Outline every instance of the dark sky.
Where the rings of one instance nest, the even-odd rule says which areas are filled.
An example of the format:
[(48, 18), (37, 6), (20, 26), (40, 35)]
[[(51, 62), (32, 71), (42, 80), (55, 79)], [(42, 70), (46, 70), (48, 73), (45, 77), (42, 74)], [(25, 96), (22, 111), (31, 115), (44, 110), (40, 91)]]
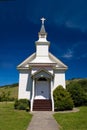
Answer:
[(47, 38), (51, 43), (50, 48), (50, 52), (65, 63), (69, 68), (67, 72), (66, 73), (66, 79), (77, 78), (86, 78), (87, 76), (87, 0), (1, 0), (0, 3), (0, 85), (3, 85), (10, 84), (18, 82), (18, 72), (15, 67), (19, 64), (35, 51), (35, 41), (38, 40), (38, 33), (40, 29), (41, 25), (41, 23), (40, 18), (44, 17), (46, 18), (45, 25), (46, 30), (48, 34), (48, 38)]

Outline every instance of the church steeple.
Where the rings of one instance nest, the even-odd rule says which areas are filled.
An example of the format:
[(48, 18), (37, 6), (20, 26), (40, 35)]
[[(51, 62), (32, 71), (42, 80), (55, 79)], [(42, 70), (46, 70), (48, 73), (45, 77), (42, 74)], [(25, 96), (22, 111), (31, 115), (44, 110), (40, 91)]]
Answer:
[(42, 23), (41, 28), (39, 34), (46, 34), (46, 33), (44, 25), (44, 21), (47, 19), (43, 18), (41, 19)]
[(45, 18), (41, 18), (42, 23), (40, 31), (38, 34), (39, 34), (39, 40), (43, 40), (41, 39), (46, 40), (47, 34), (45, 29), (44, 22), (46, 19)]
[(46, 37), (47, 39), (47, 35), (44, 24), (45, 18), (43, 18), (41, 19), (42, 23), (41, 28), (39, 34), (38, 32), (39, 37), (38, 41), (35, 42), (36, 46), (36, 56), (39, 57), (48, 57), (49, 49), (50, 42), (48, 41), (47, 41)]

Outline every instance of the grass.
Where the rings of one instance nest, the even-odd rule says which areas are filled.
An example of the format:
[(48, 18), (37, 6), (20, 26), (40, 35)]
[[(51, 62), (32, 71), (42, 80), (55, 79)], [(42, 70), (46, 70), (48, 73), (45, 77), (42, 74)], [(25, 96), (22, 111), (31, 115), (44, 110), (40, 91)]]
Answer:
[(13, 104), (15, 103), (8, 103), (2, 102), (4, 103), (0, 103), (0, 130), (26, 130), (30, 121), (31, 121), (32, 115), (25, 111), (21, 111), (15, 110), (14, 109), (13, 105), (14, 106)]
[(80, 111), (75, 113), (58, 113), (54, 114), (54, 117), (60, 126), (60, 130), (87, 130), (87, 107), (80, 107)]

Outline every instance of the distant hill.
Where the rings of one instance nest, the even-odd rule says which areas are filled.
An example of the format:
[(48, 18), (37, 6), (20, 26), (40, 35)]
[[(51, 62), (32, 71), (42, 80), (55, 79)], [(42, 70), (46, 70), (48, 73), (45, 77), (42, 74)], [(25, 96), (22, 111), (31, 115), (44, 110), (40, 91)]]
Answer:
[(18, 98), (18, 83), (14, 83), (14, 84), (2, 86), (0, 88), (0, 94), (3, 92), (7, 93), (5, 92), (10, 92), (10, 97), (14, 98)]

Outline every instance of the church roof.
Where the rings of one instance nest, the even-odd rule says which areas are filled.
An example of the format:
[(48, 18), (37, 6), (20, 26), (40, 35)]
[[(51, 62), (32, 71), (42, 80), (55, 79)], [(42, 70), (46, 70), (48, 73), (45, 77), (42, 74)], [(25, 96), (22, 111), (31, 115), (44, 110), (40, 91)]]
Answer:
[(44, 25), (42, 25), (39, 33), (42, 34), (46, 33)]
[(66, 70), (68, 67), (61, 61), (53, 55), (54, 54), (49, 53), (49, 58), (51, 62), (47, 63), (48, 62), (40, 62), (32, 63), (32, 62), (36, 57), (36, 53), (33, 53), (33, 54), (23, 61), (22, 63), (17, 66), (17, 69), (25, 69), (30, 67), (31, 66), (42, 66), (40, 65), (45, 66), (53, 66), (54, 67), (55, 65), (55, 69), (62, 69)]

